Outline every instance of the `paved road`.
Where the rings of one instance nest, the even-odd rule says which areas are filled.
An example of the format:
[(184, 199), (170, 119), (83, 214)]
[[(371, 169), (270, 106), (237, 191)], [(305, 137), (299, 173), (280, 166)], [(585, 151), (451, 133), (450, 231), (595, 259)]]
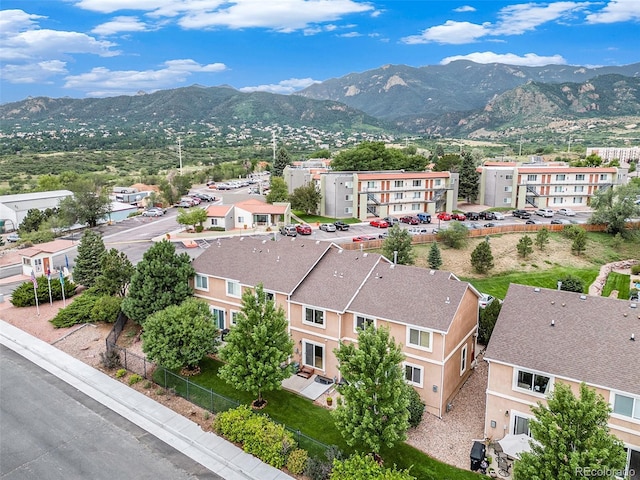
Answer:
[(120, 416), (5, 347), (0, 345), (0, 375), (2, 382), (0, 398), (0, 477), (4, 480), (88, 480), (141, 479), (158, 480), (223, 479)]

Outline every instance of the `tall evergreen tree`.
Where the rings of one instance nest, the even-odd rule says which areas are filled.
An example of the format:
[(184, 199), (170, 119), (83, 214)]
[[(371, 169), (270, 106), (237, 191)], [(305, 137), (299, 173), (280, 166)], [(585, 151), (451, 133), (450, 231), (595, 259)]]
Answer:
[(441, 252), (437, 243), (438, 242), (433, 242), (430, 248), (429, 253), (428, 259), (429, 267), (435, 270), (439, 270), (443, 263), (442, 259)]
[(339, 348), (334, 350), (344, 382), (335, 387), (343, 398), (333, 413), (336, 424), (350, 446), (358, 445), (378, 455), (383, 446), (391, 448), (397, 443), (404, 440), (409, 426), (408, 420), (409, 416), (408, 406), (410, 402), (409, 387), (405, 382), (405, 373), (401, 365), (404, 358), (401, 348), (390, 335), (387, 327), (376, 328), (370, 323), (365, 328), (359, 331), (357, 343), (341, 343)]
[(494, 267), (494, 258), (492, 254), (489, 242), (486, 239), (478, 244), (471, 254), (471, 264), (475, 270), (479, 273), (485, 273)]
[(291, 156), (288, 151), (284, 146), (281, 146), (276, 152), (272, 173), (275, 176), (282, 177), (284, 168), (292, 164)]
[(219, 353), (220, 358), (226, 363), (219, 370), (219, 376), (231, 385), (258, 396), (253, 405), (258, 406), (264, 405), (263, 393), (281, 389), (281, 382), (292, 373), (281, 365), (292, 355), (293, 343), (287, 331), (287, 320), (284, 310), (272, 300), (267, 300), (262, 284), (257, 284), (255, 292), (247, 288), (242, 295), (242, 309), (236, 317), (236, 324), (225, 338), (226, 343)]
[(537, 232), (534, 242), (539, 249), (539, 250), (543, 251), (548, 243), (549, 243), (549, 230), (545, 227), (541, 229)]
[(459, 195), (467, 200), (468, 203), (473, 202), (477, 199), (479, 191), (479, 175), (476, 169), (476, 165), (470, 153), (468, 152), (463, 152), (460, 166), (459, 177)]
[(525, 235), (521, 237), (516, 246), (516, 249), (521, 257), (525, 258), (533, 252), (532, 244), (533, 242), (529, 235)]
[(398, 264), (403, 265), (410, 265), (414, 263), (415, 257), (413, 250), (411, 236), (406, 229), (402, 229), (397, 225), (395, 225), (388, 230), (388, 236), (383, 243), (382, 248), (382, 252), (384, 256), (393, 261), (395, 256)]
[[(529, 421), (529, 426), (534, 440), (531, 444), (531, 452), (522, 453), (519, 460), (514, 463), (514, 480), (566, 480), (593, 477), (588, 472), (608, 472), (623, 471), (626, 461), (626, 453), (622, 442), (610, 433), (608, 425), (609, 416), (611, 409), (608, 402), (594, 390), (581, 383), (579, 399), (575, 396), (568, 385), (556, 381), (553, 391), (548, 398), (547, 405), (540, 403), (535, 407), (530, 407), (536, 418)], [(598, 476), (613, 478), (613, 472)]]
[(135, 271), (135, 268), (130, 261), (125, 253), (113, 248), (103, 254), (100, 266), (100, 274), (95, 281), (95, 286), (101, 294), (124, 297), (128, 286)]
[(73, 278), (75, 283), (88, 287), (94, 286), (96, 280), (101, 274), (101, 265), (102, 259), (106, 252), (104, 243), (100, 234), (90, 230), (85, 230), (78, 247), (78, 254), (76, 258), (73, 273)]
[(576, 255), (581, 255), (586, 249), (587, 238), (585, 229), (580, 229), (576, 234), (573, 240), (571, 248), (572, 253)]
[(192, 290), (189, 284), (189, 279), (196, 273), (191, 265), (191, 257), (186, 253), (176, 254), (175, 247), (171, 242), (164, 240), (155, 244), (144, 253), (143, 258), (136, 266), (136, 270), (132, 277), (127, 296), (122, 303), (122, 311), (132, 320), (142, 325), (148, 316), (169, 306), (179, 304), (192, 294)]

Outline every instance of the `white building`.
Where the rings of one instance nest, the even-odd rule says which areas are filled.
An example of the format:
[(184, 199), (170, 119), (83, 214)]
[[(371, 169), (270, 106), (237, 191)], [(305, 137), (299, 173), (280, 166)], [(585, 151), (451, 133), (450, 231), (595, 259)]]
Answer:
[(0, 196), (0, 231), (4, 230), (5, 232), (16, 230), (27, 214), (28, 210), (35, 209), (43, 211), (49, 208), (57, 208), (61, 200), (74, 194), (68, 190), (57, 190), (55, 191), (40, 192), (8, 195)]

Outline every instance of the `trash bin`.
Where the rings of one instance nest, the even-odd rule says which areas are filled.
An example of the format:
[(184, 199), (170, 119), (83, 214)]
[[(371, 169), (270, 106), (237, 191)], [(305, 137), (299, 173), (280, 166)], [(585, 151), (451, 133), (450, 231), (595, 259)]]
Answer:
[(485, 457), (485, 450), (486, 448), (484, 442), (475, 441), (472, 447), (470, 455), (470, 469), (473, 471), (479, 471), (481, 464)]

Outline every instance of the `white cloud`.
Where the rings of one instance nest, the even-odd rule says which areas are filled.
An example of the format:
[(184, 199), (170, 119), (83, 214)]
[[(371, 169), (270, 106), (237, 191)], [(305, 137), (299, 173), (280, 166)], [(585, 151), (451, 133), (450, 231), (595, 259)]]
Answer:
[(461, 13), (466, 12), (475, 12), (476, 10), (477, 9), (473, 7), (468, 5), (464, 5), (466, 6), (459, 7), (453, 10), (455, 12)]
[(76, 6), (83, 9), (107, 14), (122, 10), (154, 11), (171, 6), (172, 4), (176, 4), (180, 5), (186, 3), (191, 3), (183, 0), (137, 0), (133, 2), (130, 0), (80, 0), (76, 2)]
[(587, 22), (592, 24), (624, 22), (629, 21), (636, 21), (640, 20), (640, 2), (637, 0), (611, 0), (603, 9), (598, 12), (587, 15)]
[(92, 33), (104, 36), (113, 35), (122, 32), (136, 32), (147, 31), (148, 27), (136, 17), (126, 16), (119, 16), (113, 18), (111, 21), (104, 23), (96, 27), (92, 30)]
[(135, 94), (138, 90), (152, 91), (172, 87), (179, 83), (184, 82), (192, 73), (214, 73), (223, 71), (227, 69), (226, 65), (219, 63), (202, 65), (190, 59), (180, 59), (165, 62), (164, 67), (156, 70), (129, 70), (113, 71), (103, 67), (94, 68), (90, 72), (78, 75), (66, 76), (64, 87), (83, 91), (90, 96), (104, 96), (128, 94)]
[(565, 59), (560, 55), (546, 56), (540, 56), (533, 53), (529, 53), (522, 56), (510, 53), (506, 54), (500, 54), (492, 52), (475, 52), (470, 54), (447, 57), (439, 63), (444, 65), (457, 60), (467, 60), (482, 64), (497, 63), (522, 66), (542, 66), (552, 64), (556, 64), (563, 65), (567, 63)]
[(37, 26), (36, 20), (47, 17), (33, 14), (29, 14), (21, 10), (13, 9), (15, 10), (3, 10), (0, 19), (0, 30), (2, 37), (6, 37), (11, 36), (29, 28)]
[(487, 25), (480, 25), (467, 22), (458, 22), (449, 20), (445, 24), (428, 28), (419, 35), (415, 35), (402, 38), (401, 41), (408, 44), (421, 44), (434, 42), (445, 44), (464, 44), (473, 42), (489, 34), (490, 31)]
[(303, 89), (315, 83), (320, 83), (322, 82), (308, 78), (301, 79), (292, 78), (293, 79), (284, 80), (276, 84), (272, 84), (255, 86), (244, 87), (239, 89), (240, 91), (245, 92), (261, 91), (280, 94), (289, 94)]
[(46, 83), (49, 78), (67, 74), (66, 63), (58, 60), (51, 60), (20, 65), (10, 64), (3, 66), (3, 78), (7, 81), (13, 83), (27, 84), (34, 83)]
[(533, 30), (539, 26), (546, 23), (567, 18), (576, 13), (584, 10), (588, 7), (589, 3), (585, 2), (570, 2), (558, 2), (546, 4), (540, 4), (530, 3), (507, 6), (500, 10), (499, 15), (500, 21), (491, 30), (492, 35), (518, 35)]
[(337, 35), (340, 37), (346, 38), (350, 38), (361, 37), (362, 35), (361, 33), (355, 32), (348, 32), (346, 33)]

